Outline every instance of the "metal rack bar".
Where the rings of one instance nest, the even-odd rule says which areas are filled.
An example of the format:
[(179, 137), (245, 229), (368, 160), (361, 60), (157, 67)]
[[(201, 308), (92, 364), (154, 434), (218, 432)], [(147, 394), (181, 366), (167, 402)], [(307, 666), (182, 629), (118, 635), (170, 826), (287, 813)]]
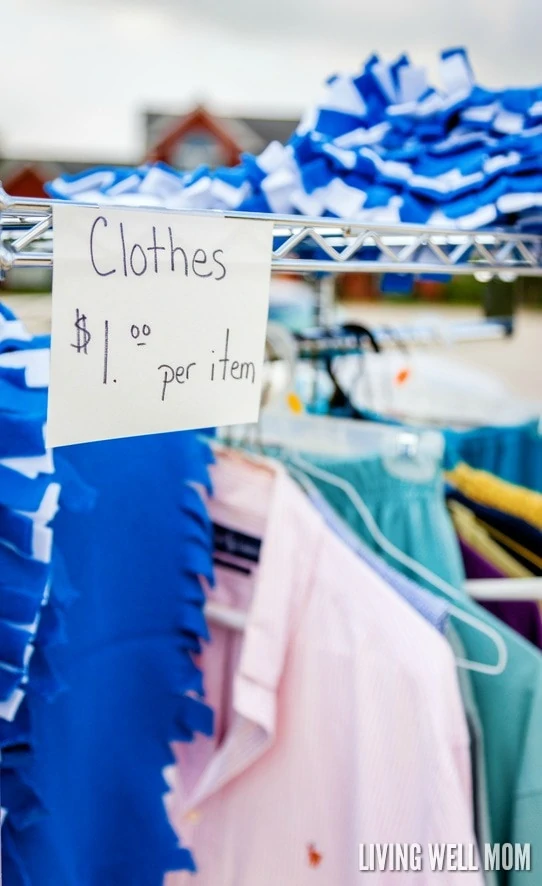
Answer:
[[(497, 230), (468, 232), (408, 224), (390, 226), (332, 219), (212, 210), (175, 210), (180, 214), (217, 216), (246, 219), (256, 222), (272, 220), (274, 226), (272, 260), (272, 271), (304, 274), (321, 273), (337, 274), (350, 272), (461, 275), (476, 275), (486, 280), (497, 274), (508, 280), (518, 276), (542, 277), (542, 236)], [(0, 271), (15, 268), (47, 268), (53, 266), (54, 206), (65, 201), (38, 200), (10, 197), (0, 187), (0, 214), (3, 227), (0, 244)], [(99, 208), (106, 212), (109, 203)], [(161, 210), (153, 207), (152, 212), (174, 210)], [(98, 204), (81, 204), (97, 208)], [(141, 207), (138, 211), (152, 211)]]
[(465, 582), (465, 589), (469, 595), (478, 600), (530, 600), (539, 601), (542, 597), (542, 578), (530, 578), (511, 579), (472, 579)]
[[(511, 334), (513, 321), (509, 318), (493, 318), (488, 320), (448, 323), (427, 323), (388, 327), (372, 327), (370, 332), (380, 347), (387, 350), (411, 346), (431, 346), (499, 340)], [(359, 354), (361, 346), (366, 346), (371, 349), (369, 339), (361, 333), (344, 331), (339, 327), (329, 327), (329, 329), (318, 328), (295, 334), (298, 359), (331, 358), (348, 354)]]

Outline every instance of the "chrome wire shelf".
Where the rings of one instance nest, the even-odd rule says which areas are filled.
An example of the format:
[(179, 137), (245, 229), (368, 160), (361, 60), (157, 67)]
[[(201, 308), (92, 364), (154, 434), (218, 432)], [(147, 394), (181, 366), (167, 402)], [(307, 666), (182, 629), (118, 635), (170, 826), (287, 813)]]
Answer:
[[(509, 281), (519, 276), (542, 277), (542, 236), (502, 230), (461, 231), (406, 224), (391, 226), (333, 219), (210, 210), (162, 210), (190, 214), (231, 217), (259, 221), (274, 221), (272, 271), (305, 274), (325, 273), (336, 274), (348, 272), (453, 275), (474, 275), (484, 282), (496, 276)], [(0, 187), (0, 271), (5, 272), (15, 268), (49, 268), (53, 266), (54, 221), (53, 206), (64, 201), (24, 199), (10, 196)], [(104, 203), (100, 208), (105, 211), (110, 204)], [(139, 211), (163, 211), (153, 208)]]

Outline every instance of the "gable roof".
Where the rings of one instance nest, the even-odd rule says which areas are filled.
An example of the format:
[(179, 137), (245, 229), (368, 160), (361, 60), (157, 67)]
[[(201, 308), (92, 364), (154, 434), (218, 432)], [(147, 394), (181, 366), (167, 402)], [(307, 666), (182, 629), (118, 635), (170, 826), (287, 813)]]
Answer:
[(198, 106), (186, 116), (174, 118), (167, 127), (164, 119), (163, 135), (149, 147), (146, 159), (150, 161), (161, 159), (163, 154), (171, 151), (182, 138), (184, 134), (195, 128), (200, 127), (213, 134), (234, 161), (242, 148), (235, 138), (233, 133), (222, 123), (221, 119), (212, 115), (202, 106)]
[[(272, 141), (277, 140), (284, 144), (293, 132), (298, 122), (297, 118), (278, 118), (236, 117), (215, 115), (200, 107), (196, 111), (204, 112), (206, 122), (213, 121), (223, 135), (234, 142), (239, 152), (245, 151), (256, 153), (262, 150)], [(194, 113), (177, 115), (168, 113), (147, 112), (144, 116), (147, 153), (151, 153), (157, 145), (162, 146), (164, 140), (175, 133), (178, 140), (187, 128), (194, 124)], [(189, 125), (185, 126), (188, 119)]]

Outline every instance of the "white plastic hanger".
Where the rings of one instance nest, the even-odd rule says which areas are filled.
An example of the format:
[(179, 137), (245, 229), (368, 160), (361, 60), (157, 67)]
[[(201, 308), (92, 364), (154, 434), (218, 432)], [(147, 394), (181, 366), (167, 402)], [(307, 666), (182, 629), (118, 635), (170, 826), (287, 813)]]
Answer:
[[(380, 530), (370, 511), (354, 487), (347, 481), (311, 464), (295, 453), (288, 453), (287, 460), (306, 474), (311, 475), (343, 491), (356, 509), (368, 530), (379, 546), (397, 561), (404, 565), (452, 599), (463, 600), (462, 595), (457, 589), (403, 552), (390, 542)], [(455, 663), (462, 668), (490, 675), (500, 675), (504, 670), (508, 660), (508, 651), (504, 640), (496, 630), (451, 603), (448, 609), (452, 615), (487, 636), (494, 644), (498, 653), (498, 660), (495, 666), (458, 658)]]

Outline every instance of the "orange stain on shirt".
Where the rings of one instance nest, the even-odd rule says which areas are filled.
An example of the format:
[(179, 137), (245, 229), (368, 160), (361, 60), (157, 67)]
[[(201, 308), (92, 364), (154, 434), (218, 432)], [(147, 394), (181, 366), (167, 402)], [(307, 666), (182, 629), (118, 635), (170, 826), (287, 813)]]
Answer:
[(320, 864), (323, 858), (322, 854), (317, 851), (314, 844), (310, 843), (307, 847), (307, 849), (309, 864), (312, 867), (318, 867)]
[(395, 382), (398, 384), (403, 384), (409, 379), (410, 375), (410, 370), (407, 368), (401, 369), (403, 370), (398, 371), (395, 377)]

